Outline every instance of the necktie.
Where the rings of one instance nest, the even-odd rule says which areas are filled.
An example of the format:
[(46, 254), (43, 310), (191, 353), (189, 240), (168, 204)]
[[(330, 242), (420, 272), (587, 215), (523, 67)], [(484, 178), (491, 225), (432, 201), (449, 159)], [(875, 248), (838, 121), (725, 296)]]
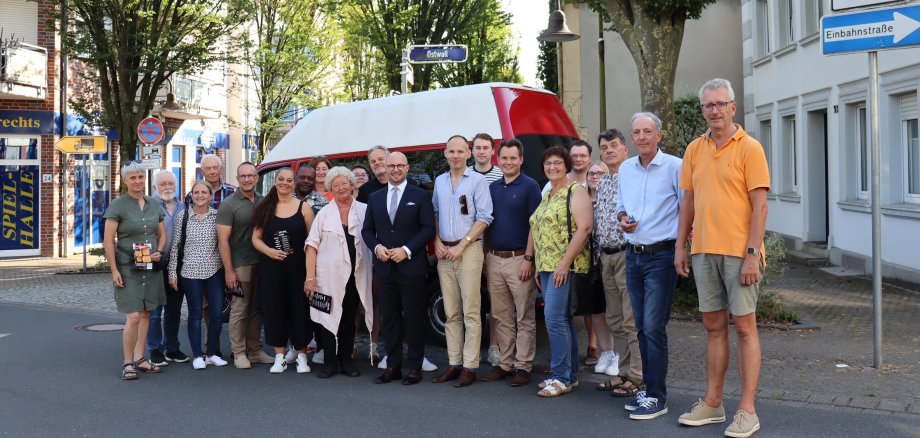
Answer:
[(395, 222), (395, 217), (397, 210), (398, 199), (399, 193), (399, 188), (395, 186), (392, 190), (389, 211), (389, 216), (391, 220), (391, 224)]

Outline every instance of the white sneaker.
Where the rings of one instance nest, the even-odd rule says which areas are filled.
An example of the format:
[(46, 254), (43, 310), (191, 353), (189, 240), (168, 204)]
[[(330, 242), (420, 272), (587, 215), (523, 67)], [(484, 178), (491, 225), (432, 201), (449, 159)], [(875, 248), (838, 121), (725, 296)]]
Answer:
[(439, 367), (429, 361), (427, 357), (423, 357), (422, 370), (427, 372), (436, 371)]
[(610, 362), (609, 366), (605, 369), (604, 374), (611, 376), (618, 376), (620, 371), (619, 366), (619, 355), (615, 351), (611, 351)]
[(193, 368), (197, 370), (205, 369), (207, 365), (206, 361), (204, 357), (197, 357), (193, 360), (192, 364)]
[(317, 342), (315, 336), (308, 345), (306, 351), (306, 353), (310, 353), (316, 351), (317, 349)]
[(378, 364), (377, 367), (379, 369), (386, 369), (387, 367), (387, 357), (389, 356), (384, 356)]
[(297, 365), (296, 369), (299, 374), (309, 373), (311, 370), (308, 364), (308, 361), (305, 353), (299, 353), (296, 359)]
[(312, 361), (316, 364), (324, 364), (324, 350), (321, 350), (313, 354)]
[(207, 356), (206, 361), (206, 363), (210, 365), (214, 365), (220, 367), (227, 365), (228, 363), (219, 356), (215, 355), (210, 355), (212, 356)]
[(270, 373), (279, 374), (285, 371), (287, 367), (287, 364), (285, 360), (285, 355), (280, 353), (275, 355), (274, 365), (270, 369)]
[(285, 361), (287, 364), (291, 364), (295, 362), (296, 360), (297, 355), (297, 351), (290, 347), (286, 350), (286, 353), (284, 357)]
[(599, 355), (598, 361), (594, 367), (594, 373), (599, 374), (604, 374), (607, 368), (610, 364), (610, 357), (612, 352), (608, 351), (604, 351)]
[(488, 352), (488, 362), (494, 367), (500, 364), (501, 355), (500, 350), (498, 346), (490, 346)]

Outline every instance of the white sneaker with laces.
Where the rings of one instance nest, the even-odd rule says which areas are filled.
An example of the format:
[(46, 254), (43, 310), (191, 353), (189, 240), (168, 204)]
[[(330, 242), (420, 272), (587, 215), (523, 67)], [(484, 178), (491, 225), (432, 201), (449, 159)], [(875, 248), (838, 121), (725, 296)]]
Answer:
[(609, 366), (611, 357), (611, 351), (605, 351), (600, 354), (597, 363), (594, 368), (594, 373), (599, 374), (604, 374), (606, 370)]
[(227, 365), (228, 363), (219, 356), (215, 355), (210, 355), (212, 356), (207, 356), (206, 361), (206, 363), (210, 365), (214, 365), (220, 367)]
[(610, 362), (609, 366), (605, 369), (604, 374), (611, 376), (618, 376), (620, 371), (619, 366), (619, 355), (614, 351), (610, 351)]
[(193, 360), (192, 364), (193, 368), (197, 370), (205, 369), (207, 365), (207, 363), (204, 357), (197, 357)]
[(305, 353), (298, 354), (296, 359), (297, 365), (296, 369), (298, 374), (310, 373), (311, 369), (308, 364), (308, 361)]
[(386, 369), (387, 367), (387, 357), (389, 356), (384, 356), (378, 364), (377, 367), (379, 369)]
[(275, 355), (274, 365), (270, 369), (270, 373), (275, 374), (279, 374), (285, 371), (287, 367), (287, 364), (285, 360), (285, 355), (280, 353)]
[(286, 353), (284, 357), (285, 362), (289, 364), (295, 363), (297, 355), (297, 351), (292, 348), (289, 347), (286, 351)]
[(490, 346), (488, 352), (488, 362), (494, 367), (500, 364), (501, 355), (500, 350), (498, 346)]
[(317, 364), (324, 364), (324, 350), (320, 350), (320, 351), (313, 354), (312, 361)]
[(429, 361), (428, 357), (423, 357), (422, 370), (428, 372), (434, 371), (438, 370), (438, 366)]

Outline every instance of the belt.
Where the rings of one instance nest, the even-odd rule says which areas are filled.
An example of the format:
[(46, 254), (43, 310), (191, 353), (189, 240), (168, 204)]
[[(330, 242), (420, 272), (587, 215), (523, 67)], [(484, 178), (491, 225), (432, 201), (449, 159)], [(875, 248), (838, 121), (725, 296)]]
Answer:
[(640, 254), (652, 251), (669, 248), (673, 250), (677, 240), (672, 239), (645, 245), (639, 245), (629, 244), (630, 249), (636, 254)]
[(510, 258), (514, 257), (523, 256), (526, 250), (522, 249), (507, 251), (491, 250), (490, 248), (489, 253), (501, 258)]
[(628, 245), (620, 245), (622, 246), (610, 247), (602, 247), (601, 250), (604, 254), (613, 255), (611, 254), (616, 254), (623, 251), (627, 248)]
[(448, 247), (452, 247), (458, 245), (460, 242), (460, 240), (456, 240), (458, 241), (442, 241), (442, 244)]

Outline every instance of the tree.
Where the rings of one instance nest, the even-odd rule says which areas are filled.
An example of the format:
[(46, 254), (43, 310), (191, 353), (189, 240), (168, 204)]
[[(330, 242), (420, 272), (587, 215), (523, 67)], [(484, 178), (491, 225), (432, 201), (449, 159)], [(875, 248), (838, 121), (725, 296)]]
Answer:
[(137, 127), (140, 121), (150, 113), (159, 90), (173, 74), (198, 71), (226, 58), (227, 51), (216, 50), (217, 43), (233, 28), (247, 19), (247, 12), (243, 0), (175, 0), (167, 2), (156, 0), (49, 0), (52, 5), (54, 24), (66, 23), (67, 32), (62, 32), (62, 50), (75, 60), (82, 62), (86, 67), (80, 73), (85, 82), (98, 86), (99, 94), (70, 99), (71, 107), (93, 125), (114, 128), (119, 137), (121, 160), (136, 159)]
[[(558, 69), (557, 44), (543, 41), (539, 41), (539, 53), (537, 63), (537, 77), (540, 81), (542, 87), (554, 93), (558, 93)], [(555, 0), (549, 0), (549, 13), (555, 10)]]
[(506, 82), (519, 83), (523, 81), (517, 60), (519, 52), (511, 28), (511, 15), (502, 11), (499, 4), (493, 2), (486, 10), (482, 21), (466, 30), (458, 33), (455, 38), (457, 42), (468, 45), (468, 58), (466, 62), (453, 64), (438, 64), (432, 71), (433, 82), (442, 87), (447, 87), (490, 82)]
[(618, 32), (632, 55), (638, 70), (642, 107), (643, 111), (654, 112), (662, 119), (665, 134), (662, 147), (670, 153), (676, 153), (678, 147), (673, 136), (668, 135), (674, 128), (675, 121), (674, 102), (674, 82), (686, 20), (691, 19), (698, 19), (705, 8), (716, 0), (586, 0), (595, 11), (604, 15), (605, 21), (612, 23), (612, 30)]
[(319, 0), (253, 0), (253, 21), (256, 33), (249, 36), (254, 39), (247, 51), (247, 59), (255, 86), (255, 92), (258, 103), (258, 142), (261, 157), (266, 153), (267, 140), (284, 121), (292, 107), (315, 107), (333, 45), (321, 23), (320, 4)]

